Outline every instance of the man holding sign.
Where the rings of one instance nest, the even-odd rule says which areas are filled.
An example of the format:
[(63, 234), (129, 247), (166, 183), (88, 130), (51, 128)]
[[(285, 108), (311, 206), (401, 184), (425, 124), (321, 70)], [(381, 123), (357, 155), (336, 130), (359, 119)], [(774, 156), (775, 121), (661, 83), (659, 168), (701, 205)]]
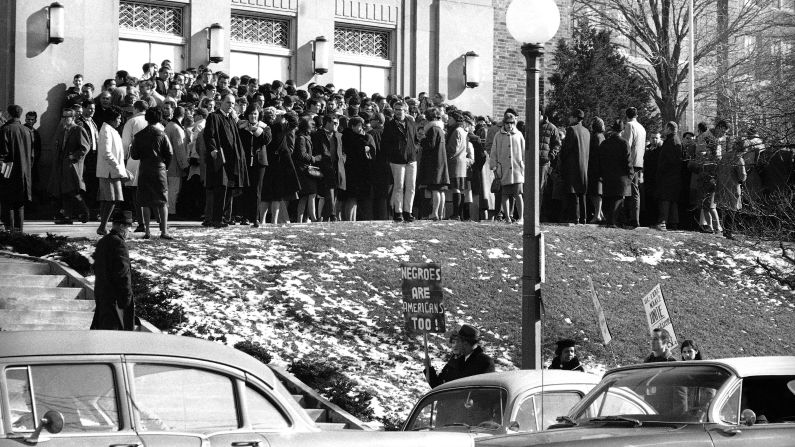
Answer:
[(494, 361), (487, 355), (479, 345), (480, 339), (480, 332), (471, 325), (465, 324), (451, 338), (453, 345), (453, 357), (444, 367), (441, 374), (437, 374), (432, 366), (426, 364), (428, 383), (434, 388), (444, 383), (461, 378), (495, 371)]

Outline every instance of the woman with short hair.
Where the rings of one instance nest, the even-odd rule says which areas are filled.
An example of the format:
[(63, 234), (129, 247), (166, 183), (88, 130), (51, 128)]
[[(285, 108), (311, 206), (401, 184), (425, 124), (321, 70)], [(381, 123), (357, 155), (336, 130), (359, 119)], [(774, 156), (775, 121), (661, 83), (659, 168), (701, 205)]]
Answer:
[(97, 231), (97, 235), (107, 235), (106, 226), (117, 202), (123, 202), (122, 182), (128, 179), (127, 170), (125, 166), (125, 153), (121, 138), (117, 130), (121, 122), (121, 111), (117, 106), (113, 106), (104, 112), (105, 121), (99, 130), (97, 150), (98, 151), (96, 173), (99, 183), (97, 200), (100, 201), (100, 223)]
[(431, 107), (425, 111), (427, 122), (423, 128), (423, 138), (421, 142), (421, 147), (417, 178), (417, 185), (424, 185), (427, 190), (431, 192), (431, 207), (430, 220), (437, 221), (443, 219), (445, 201), (444, 197), (445, 191), (450, 184), (446, 150), (444, 125), (442, 121), (442, 111), (437, 107)]
[(145, 116), (148, 126), (135, 135), (131, 148), (131, 159), (140, 160), (138, 175), (139, 179), (137, 193), (138, 201), (143, 210), (145, 232), (144, 239), (151, 238), (150, 229), (151, 211), (150, 207), (157, 209), (160, 222), (161, 239), (174, 239), (168, 233), (168, 194), (167, 167), (171, 161), (173, 154), (171, 146), (166, 135), (159, 124), (162, 119), (162, 110), (158, 107), (147, 109)]

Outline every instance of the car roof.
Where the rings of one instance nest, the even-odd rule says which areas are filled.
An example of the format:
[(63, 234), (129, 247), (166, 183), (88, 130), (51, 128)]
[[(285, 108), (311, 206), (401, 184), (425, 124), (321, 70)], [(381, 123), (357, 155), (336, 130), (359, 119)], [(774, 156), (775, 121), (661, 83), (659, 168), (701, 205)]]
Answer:
[(190, 337), (157, 333), (148, 333), (138, 332), (85, 330), (83, 331), (14, 331), (0, 332), (0, 359), (36, 356), (36, 357), (74, 355), (139, 355), (162, 356), (202, 360), (228, 365), (256, 376), (273, 389), (277, 380), (274, 374), (267, 366), (245, 353), (218, 343)]
[(505, 388), (512, 395), (537, 387), (542, 386), (565, 384), (599, 384), (601, 377), (599, 376), (583, 372), (544, 369), (540, 370), (517, 370), (479, 374), (447, 382), (433, 389), (433, 392), (454, 388), (478, 386), (493, 386)]
[(640, 367), (647, 368), (651, 368), (660, 366), (699, 365), (697, 366), (712, 365), (721, 366), (731, 370), (739, 377), (762, 376), (795, 375), (795, 356), (762, 356), (758, 357), (745, 357), (702, 360), (655, 363), (649, 363), (625, 366), (608, 371), (606, 375), (619, 371), (630, 369), (636, 369)]

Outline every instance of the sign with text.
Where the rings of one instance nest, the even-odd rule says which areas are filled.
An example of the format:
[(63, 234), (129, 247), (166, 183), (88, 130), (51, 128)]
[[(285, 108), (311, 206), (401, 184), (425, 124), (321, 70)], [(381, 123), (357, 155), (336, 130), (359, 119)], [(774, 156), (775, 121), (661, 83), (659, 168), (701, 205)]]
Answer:
[(650, 331), (658, 328), (666, 330), (671, 337), (672, 346), (677, 346), (678, 342), (674, 332), (673, 325), (664, 300), (660, 285), (658, 284), (646, 295), (642, 299), (644, 306)]
[(425, 333), (429, 332), (442, 333), (446, 332), (445, 319), (445, 308), (442, 297), (441, 265), (437, 263), (400, 263), (402, 283), (403, 307), (406, 330), (413, 333)]
[(604, 345), (609, 344), (612, 339), (607, 323), (605, 315), (595, 290), (592, 280), (590, 276), (588, 276), (588, 281), (597, 319), (597, 321), (603, 340)]

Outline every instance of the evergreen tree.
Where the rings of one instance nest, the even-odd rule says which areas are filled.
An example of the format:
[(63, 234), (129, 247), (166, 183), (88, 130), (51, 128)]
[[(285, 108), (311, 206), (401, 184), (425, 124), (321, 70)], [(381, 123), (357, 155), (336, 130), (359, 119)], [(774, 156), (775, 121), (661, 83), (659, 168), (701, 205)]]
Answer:
[(568, 42), (562, 39), (557, 44), (554, 61), (556, 66), (556, 71), (549, 79), (552, 89), (548, 94), (547, 112), (555, 123), (563, 125), (568, 123), (567, 119), (572, 109), (582, 109), (586, 114), (584, 125), (588, 126), (593, 117), (601, 117), (608, 127), (611, 119), (624, 118), (626, 108), (635, 106), (638, 110), (638, 119), (650, 132), (659, 129), (659, 120), (649, 92), (638, 75), (632, 72), (625, 57), (619, 53), (617, 47), (610, 41), (610, 31), (599, 31), (586, 24), (581, 24), (574, 28), (572, 39)]

